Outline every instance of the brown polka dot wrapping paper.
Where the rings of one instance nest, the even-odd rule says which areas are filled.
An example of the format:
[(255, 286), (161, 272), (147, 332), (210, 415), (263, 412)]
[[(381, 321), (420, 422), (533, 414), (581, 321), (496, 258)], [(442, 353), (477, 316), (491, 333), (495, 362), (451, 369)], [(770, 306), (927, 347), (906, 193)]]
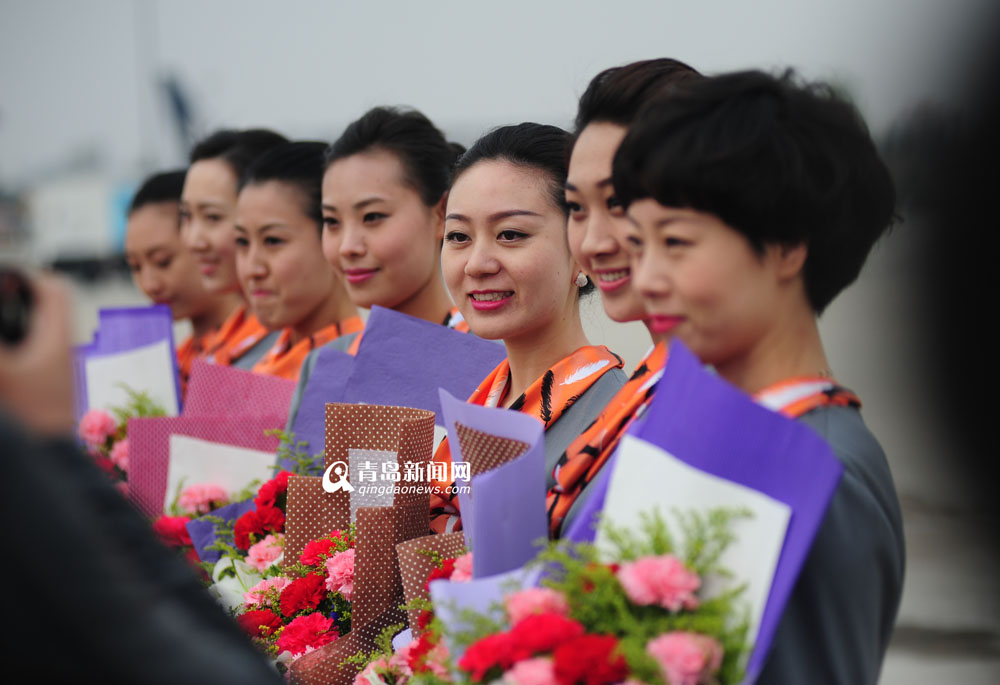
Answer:
[[(413, 492), (402, 489), (395, 492), (392, 506), (362, 507), (357, 510), (354, 594), (352, 598), (352, 628), (349, 634), (292, 662), (290, 669), (290, 682), (312, 685), (322, 683), (351, 684), (359, 669), (353, 666), (341, 667), (343, 660), (361, 651), (370, 653), (378, 636), (387, 626), (406, 623), (406, 613), (399, 608), (404, 602), (403, 588), (396, 555), (396, 544), (425, 535), (429, 527), (429, 492)], [(435, 413), (424, 410), (380, 405), (327, 404), (325, 464), (329, 468), (338, 462), (349, 463), (350, 450), (378, 450), (395, 452), (401, 469), (407, 463), (426, 464), (432, 457)], [(323, 490), (323, 479), (296, 476), (289, 479), (285, 559), (296, 559), (309, 541), (350, 523), (350, 493), (341, 489), (331, 493)]]
[[(412, 539), (397, 544), (396, 551), (402, 581), (405, 604), (408, 604), (416, 598), (429, 600), (430, 596), (425, 587), (428, 576), (436, 566), (428, 552), (437, 552), (443, 559), (456, 558), (465, 551), (464, 535), (460, 532), (430, 535)], [(414, 638), (418, 637), (421, 631), (417, 628), (417, 619), (420, 612), (415, 609), (408, 611), (409, 622)]]

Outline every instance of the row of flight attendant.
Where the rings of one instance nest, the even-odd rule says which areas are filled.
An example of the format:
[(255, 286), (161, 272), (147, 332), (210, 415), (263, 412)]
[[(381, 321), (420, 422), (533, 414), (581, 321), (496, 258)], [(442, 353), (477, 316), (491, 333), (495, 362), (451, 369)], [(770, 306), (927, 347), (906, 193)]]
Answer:
[[(180, 233), (173, 225), (174, 255), (200, 267), (202, 292), (190, 298), (215, 305), (189, 309), (201, 353), (216, 360), (305, 380), (312, 367), (306, 353), (325, 342), (352, 352), (360, 339), (354, 307), (379, 305), (504, 342), (508, 358), (483, 381), (469, 401), (532, 413), (545, 424), (549, 516), (553, 538), (568, 528), (626, 427), (643, 414), (668, 359), (667, 340), (678, 339), (726, 379), (767, 406), (809, 425), (828, 441), (846, 469), (778, 629), (760, 682), (875, 683), (899, 606), (904, 560), (901, 518), (892, 478), (880, 447), (861, 419), (859, 398), (834, 382), (818, 331), (817, 316), (857, 277), (872, 247), (893, 220), (893, 184), (859, 113), (825, 86), (753, 72), (706, 77), (676, 60), (654, 59), (609, 69), (595, 76), (581, 98), (573, 134), (537, 123), (496, 128), (463, 152), (418, 112), (376, 108), (355, 122), (323, 153), (317, 144), (284, 142), (263, 131), (217, 134), (196, 148), (182, 187)], [(642, 320), (650, 332), (652, 348), (629, 378), (613, 352), (587, 343), (580, 321), (578, 299), (596, 284), (608, 315), (616, 321)], [(441, 482), (432, 502), (433, 528), (440, 532), (460, 527), (460, 512)], [(133, 245), (141, 231), (129, 224), (129, 259), (141, 285), (151, 249)], [(445, 440), (434, 459), (450, 458)]]

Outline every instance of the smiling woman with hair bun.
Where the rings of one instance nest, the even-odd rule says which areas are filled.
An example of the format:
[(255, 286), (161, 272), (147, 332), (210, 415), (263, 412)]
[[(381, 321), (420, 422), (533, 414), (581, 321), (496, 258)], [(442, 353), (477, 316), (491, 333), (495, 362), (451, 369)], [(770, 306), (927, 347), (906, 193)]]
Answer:
[[(569, 133), (553, 126), (527, 123), (495, 129), (481, 138), (461, 158), (448, 196), (442, 264), (446, 284), (475, 335), (503, 341), (508, 356), (469, 397), (469, 403), (517, 410), (537, 417), (545, 426), (546, 463), (549, 470), (568, 444), (586, 427), (623, 384), (622, 360), (605, 347), (589, 345), (582, 327), (579, 308), (580, 295), (594, 288), (570, 252), (566, 237), (566, 208), (563, 198)], [(451, 483), (435, 482), (432, 497), (432, 531), (443, 532), (454, 530), (460, 525), (457, 497), (447, 492)], [(435, 462), (450, 462), (450, 450), (446, 439), (435, 452)]]

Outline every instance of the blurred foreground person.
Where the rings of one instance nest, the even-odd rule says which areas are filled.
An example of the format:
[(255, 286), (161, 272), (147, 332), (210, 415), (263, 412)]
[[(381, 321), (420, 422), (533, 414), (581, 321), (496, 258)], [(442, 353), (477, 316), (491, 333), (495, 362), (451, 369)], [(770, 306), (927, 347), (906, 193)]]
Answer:
[(185, 563), (156, 541), (148, 525), (72, 440), (74, 426), (68, 296), (60, 283), (44, 276), (30, 283), (33, 301), (27, 337), (19, 344), (0, 343), (0, 440), (4, 444), (1, 495), (3, 519), (13, 523), (8, 540), (17, 553), (17, 562), (4, 565), (3, 586), (13, 589), (5, 603), (11, 620), (4, 621), (0, 652), (5, 663), (20, 665), (43, 682), (71, 682), (82, 677), (102, 682), (143, 683), (278, 683), (282, 682), (238, 628), (210, 598)]
[(818, 332), (817, 317), (859, 274), (869, 252), (893, 219), (895, 196), (892, 181), (857, 110), (823, 85), (801, 85), (790, 76), (776, 78), (757, 71), (718, 76), (689, 84), (666, 100), (648, 106), (630, 128), (613, 162), (613, 185), (632, 221), (633, 283), (643, 297), (654, 331), (679, 340), (722, 377), (770, 408), (807, 424), (828, 442), (845, 469), (777, 630), (773, 644), (758, 683), (876, 683), (892, 631), (902, 591), (904, 550), (901, 516), (892, 477), (882, 449), (861, 418), (859, 399), (835, 382)]

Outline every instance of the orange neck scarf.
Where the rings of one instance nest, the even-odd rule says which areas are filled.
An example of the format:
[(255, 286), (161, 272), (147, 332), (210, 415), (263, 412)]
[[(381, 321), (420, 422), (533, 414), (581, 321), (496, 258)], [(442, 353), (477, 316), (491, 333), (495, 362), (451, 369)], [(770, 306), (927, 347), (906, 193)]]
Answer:
[[(603, 346), (584, 346), (552, 366), (509, 406), (510, 410), (519, 411), (536, 417), (548, 428), (595, 382), (606, 373), (623, 365), (622, 359)], [(431, 526), (436, 533), (460, 529), (460, 514), (456, 495), (447, 491), (452, 482), (432, 481)], [(491, 407), (499, 407), (509, 391), (510, 374), (509, 361), (505, 359), (483, 381), (469, 398), (468, 403)], [(434, 462), (451, 464), (450, 449), (446, 438), (439, 446), (434, 456)]]
[(204, 355), (208, 345), (214, 340), (217, 332), (211, 332), (199, 337), (191, 336), (184, 341), (177, 349), (176, 353), (182, 392), (182, 399), (186, 394), (187, 384), (189, 379), (192, 365), (194, 360), (200, 358)]
[[(559, 537), (565, 516), (585, 486), (593, 480), (613, 453), (621, 437), (652, 400), (657, 383), (666, 364), (667, 352), (665, 345), (660, 342), (639, 365), (635, 373), (590, 427), (572, 443), (557, 464), (553, 474), (557, 484), (549, 490), (546, 503), (550, 521), (550, 536)], [(779, 382), (755, 394), (753, 400), (793, 420), (821, 406), (860, 406), (860, 401), (854, 393), (838, 385), (832, 379), (819, 377), (798, 377)]]
[(291, 340), (292, 332), (290, 328), (284, 329), (278, 339), (265, 356), (253, 367), (252, 372), (277, 376), (297, 381), (302, 363), (310, 351), (341, 336), (362, 330), (363, 322), (359, 316), (353, 316), (341, 322), (332, 324), (292, 344)]
[(254, 315), (248, 313), (246, 305), (241, 305), (233, 311), (216, 332), (206, 337), (204, 356), (206, 360), (216, 364), (229, 366), (266, 337), (269, 331), (264, 327)]
[(589, 427), (573, 441), (558, 461), (552, 473), (557, 484), (549, 490), (546, 501), (550, 524), (550, 535), (557, 537), (564, 518), (584, 487), (595, 477), (614, 451), (620, 438), (653, 397), (656, 383), (662, 374), (667, 358), (667, 349), (665, 343), (658, 343), (639, 364), (631, 377)]

